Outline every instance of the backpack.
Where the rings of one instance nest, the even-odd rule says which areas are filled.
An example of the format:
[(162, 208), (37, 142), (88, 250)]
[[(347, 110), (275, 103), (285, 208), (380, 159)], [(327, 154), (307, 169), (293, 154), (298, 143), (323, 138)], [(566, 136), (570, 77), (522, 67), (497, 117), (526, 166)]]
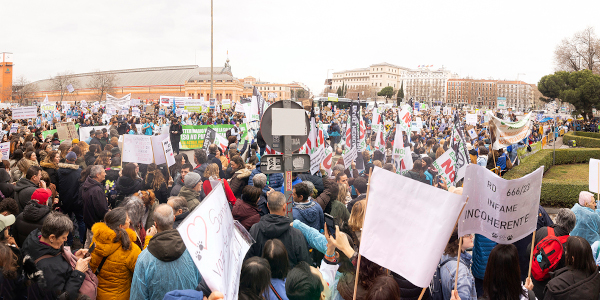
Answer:
[(534, 251), (534, 258), (532, 262), (531, 271), (534, 278), (538, 281), (544, 281), (550, 278), (549, 272), (554, 271), (556, 268), (563, 255), (563, 244), (567, 241), (568, 235), (558, 237), (556, 236), (553, 228), (548, 227), (548, 235), (536, 244)]
[(456, 257), (452, 257), (438, 264), (438, 265), (434, 274), (434, 276), (430, 285), (431, 299), (434, 300), (444, 300), (442, 289), (441, 268), (447, 263), (451, 261), (456, 261)]

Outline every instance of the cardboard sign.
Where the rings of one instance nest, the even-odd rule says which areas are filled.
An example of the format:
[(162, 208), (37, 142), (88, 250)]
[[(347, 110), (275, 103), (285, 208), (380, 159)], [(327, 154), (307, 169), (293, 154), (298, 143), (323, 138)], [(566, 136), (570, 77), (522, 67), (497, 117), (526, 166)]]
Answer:
[(138, 163), (149, 164), (154, 162), (154, 157), (151, 136), (140, 135), (136, 135), (124, 134), (123, 139), (122, 162), (133, 162)]
[(57, 123), (56, 126), (58, 135), (60, 140), (72, 140), (78, 138), (79, 138), (77, 131), (73, 122), (64, 122), (60, 123)]
[(466, 123), (472, 125), (477, 125), (477, 114), (471, 114), (467, 113), (466, 116)]
[(239, 284), (241, 268), (244, 258), (252, 243), (254, 242), (249, 234), (238, 222), (233, 220), (232, 214), (221, 181), (202, 202), (201, 202), (177, 228), (195, 264), (209, 288), (213, 291), (217, 290), (224, 294), (226, 300), (238, 299)]

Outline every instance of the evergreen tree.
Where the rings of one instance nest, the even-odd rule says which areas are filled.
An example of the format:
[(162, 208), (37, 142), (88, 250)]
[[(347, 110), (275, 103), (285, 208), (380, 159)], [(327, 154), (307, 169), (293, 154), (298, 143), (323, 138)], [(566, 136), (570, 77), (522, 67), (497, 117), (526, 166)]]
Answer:
[(401, 86), (400, 90), (397, 93), (397, 103), (398, 107), (400, 106), (402, 101), (404, 97), (403, 86), (403, 82), (402, 81)]

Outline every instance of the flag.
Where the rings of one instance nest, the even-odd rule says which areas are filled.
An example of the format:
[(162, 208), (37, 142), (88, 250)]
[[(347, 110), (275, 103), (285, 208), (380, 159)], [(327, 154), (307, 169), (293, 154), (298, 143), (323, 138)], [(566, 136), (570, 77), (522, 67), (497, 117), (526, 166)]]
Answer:
[(448, 187), (450, 186), (454, 186), (457, 179), (456, 154), (451, 147), (433, 162), (433, 166), (437, 169), (439, 176), (443, 177)]
[(532, 112), (528, 113), (524, 118), (517, 122), (507, 122), (500, 119), (495, 116), (490, 112), (487, 113), (490, 120), (489, 126), (490, 130), (490, 135), (493, 145), (493, 150), (498, 150), (517, 143), (526, 138), (531, 134), (532, 126), (531, 118)]
[[(253, 97), (252, 95), (253, 100), (256, 99), (257, 103), (257, 111), (259, 120), (262, 119), (262, 116), (264, 112), (265, 100), (262, 96), (260, 92), (258, 91), (257, 87), (254, 87), (253, 92)], [(254, 110), (253, 113), (255, 112)]]
[[(423, 287), (428, 287), (439, 263), (441, 257), (451, 235), (456, 221), (465, 202), (462, 196), (448, 192), (403, 176), (392, 173), (380, 168), (376, 167), (371, 175), (367, 206), (364, 221), (359, 253), (375, 263), (400, 275), (416, 286)], [(401, 212), (406, 217), (398, 218), (397, 212)]]
[(331, 170), (333, 162), (332, 161), (333, 151), (331, 147), (327, 147), (326, 149), (325, 147), (325, 157), (322, 163), (321, 164), (322, 168), (327, 172), (328, 176), (331, 176), (332, 170)]
[(66, 87), (69, 92), (69, 93), (73, 93), (74, 92), (74, 88), (73, 88), (72, 84), (68, 84), (70, 85), (66, 85), (68, 86)]
[(466, 166), (470, 163), (470, 156), (466, 147), (465, 141), (462, 135), (459, 131), (456, 126), (453, 126), (450, 142), (450, 147), (454, 150), (455, 156), (455, 162), (457, 170), (456, 174), (455, 183), (465, 177)]
[(280, 152), (273, 149), (271, 149), (269, 145), (266, 145), (265, 153), (268, 154), (284, 154)]

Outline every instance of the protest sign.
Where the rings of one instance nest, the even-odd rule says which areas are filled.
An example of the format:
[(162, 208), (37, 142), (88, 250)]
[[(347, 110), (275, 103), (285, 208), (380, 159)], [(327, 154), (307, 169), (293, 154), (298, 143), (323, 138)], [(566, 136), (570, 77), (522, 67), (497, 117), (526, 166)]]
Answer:
[(63, 122), (61, 123), (57, 123), (56, 126), (58, 135), (60, 140), (70, 140), (75, 139), (79, 137), (77, 133), (77, 131), (73, 122)]
[(463, 193), (469, 200), (459, 220), (458, 236), (475, 233), (480, 234), (498, 243), (509, 244), (522, 239), (536, 230), (543, 172), (544, 166), (521, 178), (512, 180), (505, 180), (481, 166), (471, 164), (467, 168)]
[(45, 103), (40, 106), (40, 111), (53, 112), (55, 109), (56, 111), (56, 105), (54, 104)]
[(466, 116), (466, 124), (472, 125), (476, 126), (477, 124), (477, 114), (473, 114), (467, 113)]
[(140, 99), (131, 99), (130, 102), (130, 106), (136, 106), (140, 105)]
[[(445, 191), (400, 175), (392, 173), (380, 168), (376, 167), (371, 175), (369, 191), (367, 197), (367, 204), (359, 253), (374, 262), (402, 276), (415, 285), (421, 287), (427, 287), (430, 283), (449, 238), (452, 233), (455, 222), (465, 201), (462, 196)], [(397, 212), (402, 212), (406, 218), (397, 218)], [(405, 243), (401, 241), (411, 241), (411, 243)]]
[(456, 173), (457, 170), (456, 165), (456, 153), (450, 148), (439, 157), (433, 162), (433, 166), (438, 170), (438, 175), (442, 176), (448, 187), (455, 185)]
[(136, 135), (125, 134), (123, 137), (122, 162), (133, 162), (138, 163), (149, 164), (154, 162), (154, 157), (151, 136), (140, 135)]
[(402, 109), (399, 113), (399, 117), (400, 123), (399, 121), (398, 125), (402, 126), (400, 127), (402, 131), (406, 131), (407, 132), (411, 130), (411, 123), (412, 121), (410, 111), (407, 109)]
[(393, 151), (392, 157), (397, 159), (400, 155), (400, 150), (404, 149), (403, 138), (402, 129), (402, 125), (400, 124), (396, 124), (396, 129), (394, 138)]
[(16, 107), (12, 108), (12, 118), (13, 120), (20, 119), (32, 119), (37, 117), (37, 107), (35, 106), (25, 106), (21, 107)]
[(84, 141), (88, 139), (90, 136), (90, 132), (93, 131), (101, 130), (105, 128), (108, 130), (109, 130), (110, 126), (92, 126), (88, 127), (79, 127), (79, 139), (80, 141)]
[(356, 160), (357, 156), (357, 149), (353, 147), (348, 152), (343, 155), (344, 165), (346, 169), (350, 168), (351, 164)]
[(456, 175), (455, 182), (461, 180), (464, 176), (466, 170), (466, 166), (470, 163), (470, 157), (463, 137), (459, 130), (454, 125), (453, 127), (450, 142), (450, 146), (454, 151), (456, 156), (455, 157)]
[(179, 107), (183, 107), (185, 103), (185, 100), (189, 99), (193, 99), (190, 97), (182, 97), (164, 96), (160, 96), (160, 105), (163, 106), (169, 106), (175, 104), (175, 106)]
[(472, 139), (477, 139), (478, 136), (475, 130), (475, 129), (472, 128), (468, 130), (469, 135), (471, 138)]
[(531, 151), (528, 150), (527, 146), (523, 146), (523, 147), (517, 149), (517, 152), (519, 159), (522, 159), (528, 156), (536, 153), (541, 150), (542, 150), (542, 143), (541, 141), (529, 145), (529, 146), (531, 149)]
[[(235, 126), (234, 125), (226, 124), (220, 125), (182, 125), (183, 131), (181, 137), (181, 149), (185, 150), (192, 149), (203, 148), (204, 141), (204, 137), (206, 133), (207, 128), (211, 128), (216, 131), (219, 135), (225, 136), (226, 131)], [(244, 141), (248, 134), (247, 123), (243, 123), (245, 124), (240, 124), (240, 128), (242, 131), (242, 135), (240, 140)]]
[(413, 168), (413, 162), (410, 147), (406, 147), (402, 149), (400, 149), (399, 154), (397, 158), (393, 158), (396, 165), (396, 174), (402, 174), (402, 175), (409, 171)]
[(149, 114), (153, 114), (155, 113), (154, 106), (152, 105), (146, 105), (145, 109), (145, 113)]
[(16, 123), (12, 123), (11, 125), (10, 134), (17, 133), (19, 126), (20, 125)]
[(321, 165), (322, 169), (324, 169), (327, 173), (330, 177), (331, 176), (332, 170), (331, 171), (332, 165), (332, 161), (333, 151), (331, 147), (326, 147), (325, 150), (325, 157), (322, 162)]
[(599, 192), (600, 178), (600, 160), (596, 159), (590, 158), (589, 167), (589, 191), (592, 192), (597, 193)]
[(490, 123), (489, 125), (491, 138), (493, 142), (493, 149), (497, 150), (508, 147), (510, 145), (515, 144), (529, 136), (531, 132), (531, 121), (530, 123), (531, 111), (518, 122), (507, 122), (500, 119), (488, 112), (489, 113), (485, 115), (490, 117)]
[(209, 195), (200, 203), (180, 225), (177, 229), (183, 241), (195, 264), (209, 288), (213, 291), (219, 291), (224, 294), (226, 300), (238, 299), (239, 282), (242, 263), (250, 245), (254, 242), (246, 230), (233, 219), (222, 183), (219, 182)]
[(449, 107), (444, 107), (443, 110), (443, 114), (446, 115), (451, 115), (452, 111), (453, 110)]
[(132, 116), (140, 117), (140, 111), (139, 107), (132, 107), (132, 111), (131, 112)]
[(0, 151), (2, 154), (2, 160), (9, 160), (10, 152), (10, 142), (3, 142), (5, 143), (0, 143)]
[(203, 97), (202, 99), (185, 99), (184, 109), (189, 112), (193, 112), (198, 113), (202, 112), (202, 105), (204, 101)]
[(223, 99), (221, 102), (221, 107), (223, 110), (228, 109), (232, 108), (231, 107), (231, 100), (229, 99)]

